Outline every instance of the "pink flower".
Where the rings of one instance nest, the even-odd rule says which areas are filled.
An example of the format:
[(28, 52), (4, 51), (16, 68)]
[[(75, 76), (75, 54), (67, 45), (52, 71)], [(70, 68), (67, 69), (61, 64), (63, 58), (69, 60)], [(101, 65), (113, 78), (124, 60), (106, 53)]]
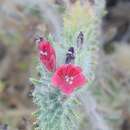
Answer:
[(85, 77), (82, 72), (81, 68), (76, 66), (72, 64), (67, 64), (63, 65), (57, 69), (52, 78), (52, 84), (57, 87), (66, 94), (68, 95), (72, 93), (75, 89), (80, 87), (84, 85), (87, 81)]
[(43, 63), (47, 70), (52, 72), (56, 70), (56, 56), (55, 51), (52, 46), (50, 42), (43, 39), (41, 39), (41, 41), (39, 43), (38, 47), (40, 55), (40, 61)]

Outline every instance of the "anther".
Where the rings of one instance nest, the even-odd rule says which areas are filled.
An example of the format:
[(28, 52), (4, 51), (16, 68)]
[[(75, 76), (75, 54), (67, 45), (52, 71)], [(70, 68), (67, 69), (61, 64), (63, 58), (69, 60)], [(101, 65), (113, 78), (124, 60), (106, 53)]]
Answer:
[(40, 51), (40, 55), (41, 54), (45, 56), (49, 55), (47, 53), (47, 52)]
[(70, 81), (69, 84), (71, 85), (73, 82), (74, 81)]

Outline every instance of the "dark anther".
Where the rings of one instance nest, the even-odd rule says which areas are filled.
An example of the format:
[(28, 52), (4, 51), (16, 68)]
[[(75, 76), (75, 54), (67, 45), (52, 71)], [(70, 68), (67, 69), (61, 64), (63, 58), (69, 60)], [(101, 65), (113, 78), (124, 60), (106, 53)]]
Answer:
[(81, 32), (80, 32), (77, 38), (77, 48), (81, 49), (84, 41), (84, 34)]
[(38, 37), (33, 40), (37, 43), (35, 44), (37, 44), (42, 41), (43, 41), (44, 38), (42, 37)]
[(74, 48), (72, 47), (71, 46), (68, 50), (67, 55), (66, 53), (66, 58), (65, 62), (66, 64), (73, 63), (74, 63), (75, 55)]

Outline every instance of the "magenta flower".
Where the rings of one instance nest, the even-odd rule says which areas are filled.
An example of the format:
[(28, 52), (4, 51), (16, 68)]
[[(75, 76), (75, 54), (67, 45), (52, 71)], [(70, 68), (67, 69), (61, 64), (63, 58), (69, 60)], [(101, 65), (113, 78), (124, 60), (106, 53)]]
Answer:
[(55, 51), (50, 42), (46, 40), (42, 39), (41, 40), (39, 43), (38, 47), (40, 55), (40, 61), (43, 63), (47, 70), (52, 72), (56, 70), (56, 56)]
[(81, 68), (76, 66), (72, 64), (67, 64), (63, 65), (57, 69), (52, 78), (52, 84), (57, 87), (63, 92), (68, 95), (72, 93), (75, 89), (80, 87), (84, 85), (87, 81), (85, 77), (82, 72)]

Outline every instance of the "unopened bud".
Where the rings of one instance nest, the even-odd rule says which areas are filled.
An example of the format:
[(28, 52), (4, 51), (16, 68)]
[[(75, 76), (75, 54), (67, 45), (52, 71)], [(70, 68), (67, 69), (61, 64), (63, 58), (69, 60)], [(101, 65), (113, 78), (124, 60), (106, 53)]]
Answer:
[(77, 48), (81, 49), (83, 45), (84, 39), (84, 34), (81, 32), (80, 32), (77, 38)]
[(72, 63), (74, 63), (75, 55), (74, 48), (72, 47), (71, 46), (68, 50), (67, 54), (66, 55), (66, 59), (65, 63), (67, 64)]

